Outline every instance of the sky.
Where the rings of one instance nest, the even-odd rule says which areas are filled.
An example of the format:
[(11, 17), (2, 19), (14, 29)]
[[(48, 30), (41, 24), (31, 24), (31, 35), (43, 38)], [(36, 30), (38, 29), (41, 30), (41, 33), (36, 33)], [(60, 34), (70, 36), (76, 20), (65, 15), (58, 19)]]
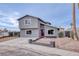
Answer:
[[(54, 26), (57, 27), (70, 28), (71, 26), (70, 25), (72, 21), (72, 4), (69, 4), (65, 3), (67, 4), (63, 3), (64, 4), (60, 3), (59, 4), (57, 3), (38, 3), (40, 4), (36, 3), (37, 4), (31, 3), (12, 3), (6, 4), (8, 3), (3, 3), (1, 4), (0, 2), (0, 28), (7, 28), (9, 30), (19, 31), (19, 29), (18, 20), (16, 20), (25, 15), (30, 15), (38, 17), (45, 21), (47, 21), (51, 23), (53, 27)], [(76, 21), (77, 25), (76, 23), (77, 27), (79, 27), (79, 9), (76, 3)]]

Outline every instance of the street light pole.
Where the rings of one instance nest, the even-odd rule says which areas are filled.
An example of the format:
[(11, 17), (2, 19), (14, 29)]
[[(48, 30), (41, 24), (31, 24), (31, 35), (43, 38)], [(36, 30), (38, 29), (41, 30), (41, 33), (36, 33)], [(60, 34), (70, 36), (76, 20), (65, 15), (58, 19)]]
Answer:
[(75, 3), (73, 3), (72, 6), (72, 26), (73, 38), (74, 40), (78, 40), (78, 38), (76, 30), (76, 21), (75, 10)]

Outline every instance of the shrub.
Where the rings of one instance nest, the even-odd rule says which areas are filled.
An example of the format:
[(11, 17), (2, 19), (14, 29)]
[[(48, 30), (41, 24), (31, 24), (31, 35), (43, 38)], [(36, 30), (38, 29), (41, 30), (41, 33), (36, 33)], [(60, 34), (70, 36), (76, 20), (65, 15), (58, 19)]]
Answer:
[(61, 31), (58, 35), (60, 36), (58, 37), (64, 37), (64, 33), (62, 32)]

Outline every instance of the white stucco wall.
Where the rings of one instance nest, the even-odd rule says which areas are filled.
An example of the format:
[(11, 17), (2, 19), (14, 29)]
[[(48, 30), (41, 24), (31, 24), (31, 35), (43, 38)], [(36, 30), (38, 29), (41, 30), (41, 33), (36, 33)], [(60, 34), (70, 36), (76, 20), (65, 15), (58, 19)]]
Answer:
[(7, 32), (0, 32), (0, 37), (7, 36), (9, 36), (9, 33)]
[[(19, 28), (38, 28), (38, 20), (36, 18), (30, 17), (26, 17), (20, 20), (19, 21)], [(31, 23), (29, 24), (25, 24), (25, 20), (27, 20), (27, 21)]]
[[(37, 29), (27, 29), (25, 30), (21, 30), (20, 33), (20, 37), (35, 37), (39, 38), (39, 30)], [(27, 30), (31, 30), (33, 32), (30, 34), (26, 34), (26, 32)]]
[[(45, 26), (45, 36), (54, 36), (58, 37), (58, 30), (55, 28), (49, 26)], [(48, 34), (48, 30), (50, 30), (53, 29), (54, 31), (54, 33), (52, 34)]]
[[(40, 29), (40, 23), (45, 25), (44, 30), (45, 28), (44, 35), (47, 36), (58, 36), (58, 30), (55, 28), (48, 26), (46, 26), (44, 22), (41, 21), (34, 17), (26, 17), (20, 20), (19, 21), (20, 34), (21, 37), (38, 37), (38, 39), (40, 35), (41, 37), (40, 31), (41, 27)], [(48, 34), (48, 30), (49, 30), (52, 29), (54, 30), (54, 34), (50, 35), (52, 34)], [(32, 34), (31, 35), (27, 34), (26, 33), (27, 30), (32, 30)], [(31, 23), (29, 24), (25, 24), (25, 20), (29, 21)], [(22, 30), (21, 31), (21, 29), (22, 29)]]

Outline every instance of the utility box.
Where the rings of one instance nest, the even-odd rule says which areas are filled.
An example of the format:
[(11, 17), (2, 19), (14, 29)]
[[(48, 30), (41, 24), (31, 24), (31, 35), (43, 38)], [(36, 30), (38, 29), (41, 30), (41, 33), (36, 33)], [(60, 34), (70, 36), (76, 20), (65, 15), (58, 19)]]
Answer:
[(32, 43), (32, 39), (29, 39), (29, 43)]
[(55, 41), (51, 41), (50, 44), (52, 47), (55, 47)]

